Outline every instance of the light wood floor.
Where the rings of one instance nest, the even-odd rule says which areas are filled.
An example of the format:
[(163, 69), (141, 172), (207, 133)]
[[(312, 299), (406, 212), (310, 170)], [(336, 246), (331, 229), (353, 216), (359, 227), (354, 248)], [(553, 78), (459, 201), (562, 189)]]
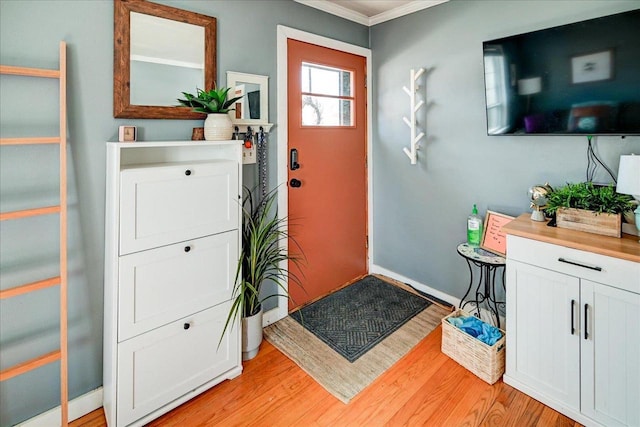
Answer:
[[(215, 425), (234, 426), (398, 426), (402, 425), (425, 426), (581, 426), (564, 416), (500, 381), (491, 386), (482, 381), (440, 352), (441, 330), (440, 326), (346, 406), (327, 392), (289, 359), (265, 340), (257, 357), (245, 363), (243, 374), (234, 380), (224, 382), (151, 423), (150, 426), (211, 426)], [(103, 410), (99, 409), (72, 423), (73, 427), (106, 427)]]

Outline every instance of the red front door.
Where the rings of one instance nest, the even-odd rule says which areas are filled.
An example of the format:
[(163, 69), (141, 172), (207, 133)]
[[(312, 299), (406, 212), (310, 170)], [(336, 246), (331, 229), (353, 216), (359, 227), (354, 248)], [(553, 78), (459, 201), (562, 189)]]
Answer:
[(366, 112), (366, 58), (294, 40), (288, 40), (288, 195), (289, 231), (297, 243), (290, 242), (289, 250), (295, 254), (299, 245), (306, 260), (299, 270), (292, 262), (288, 268), (300, 277), (305, 291), (291, 283), (288, 289), (293, 300), (289, 304), (290, 309), (304, 304), (328, 293), (348, 282), (367, 273), (367, 227)]

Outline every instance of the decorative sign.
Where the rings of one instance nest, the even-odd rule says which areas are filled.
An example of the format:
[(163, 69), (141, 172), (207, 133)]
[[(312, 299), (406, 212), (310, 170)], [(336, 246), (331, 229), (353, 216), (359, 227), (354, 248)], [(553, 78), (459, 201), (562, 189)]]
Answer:
[(119, 126), (119, 142), (135, 142), (137, 139), (137, 128), (134, 126)]
[(506, 234), (502, 231), (502, 227), (511, 221), (514, 217), (487, 210), (485, 219), (483, 235), (480, 246), (483, 249), (502, 256), (506, 256)]

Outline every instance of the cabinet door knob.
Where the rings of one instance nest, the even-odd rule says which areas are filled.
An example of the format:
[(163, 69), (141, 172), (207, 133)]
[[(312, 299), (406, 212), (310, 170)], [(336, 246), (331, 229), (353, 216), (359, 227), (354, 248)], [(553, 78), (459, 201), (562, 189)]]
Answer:
[(186, 177), (187, 176), (190, 176), (192, 173), (192, 171), (187, 169), (185, 172)]
[(190, 252), (191, 248), (190, 246), (185, 246), (184, 251), (186, 252)]
[(187, 322), (186, 324), (185, 322), (183, 326), (184, 330), (188, 330), (190, 327), (191, 326), (190, 323)]

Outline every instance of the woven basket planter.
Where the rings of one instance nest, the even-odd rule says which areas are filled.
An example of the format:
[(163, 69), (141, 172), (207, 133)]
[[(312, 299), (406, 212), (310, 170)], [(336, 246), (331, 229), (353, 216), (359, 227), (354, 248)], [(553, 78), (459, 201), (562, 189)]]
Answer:
[(449, 323), (447, 319), (451, 317), (468, 316), (471, 315), (459, 309), (442, 319), (442, 344), (441, 348), (442, 352), (489, 384), (493, 384), (501, 378), (505, 369), (505, 343), (506, 337), (505, 332), (501, 330), (503, 337), (492, 346), (486, 344)]

